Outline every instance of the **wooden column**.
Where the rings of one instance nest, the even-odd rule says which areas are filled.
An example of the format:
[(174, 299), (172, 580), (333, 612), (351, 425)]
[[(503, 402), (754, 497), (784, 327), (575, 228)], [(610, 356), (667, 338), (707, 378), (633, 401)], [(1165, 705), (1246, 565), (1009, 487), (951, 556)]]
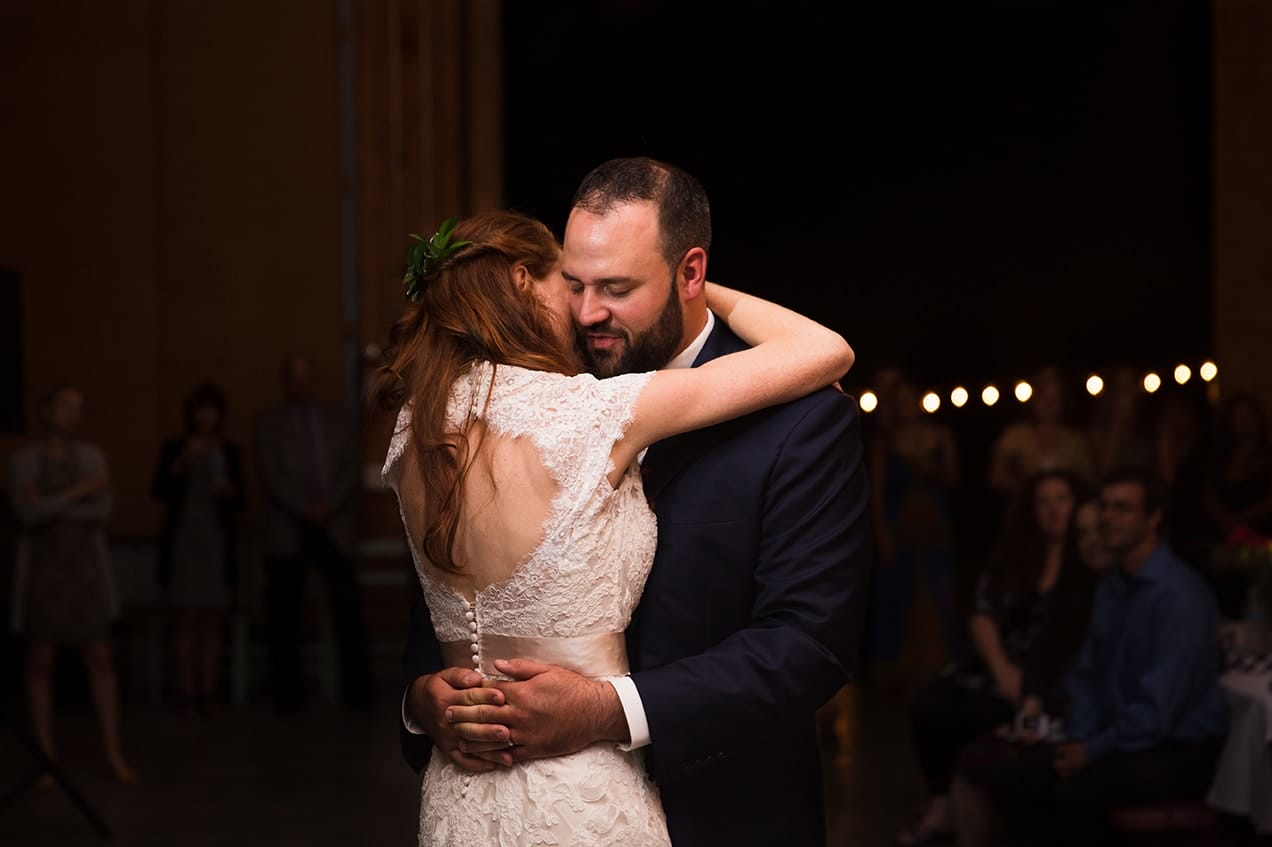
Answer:
[(1223, 393), (1246, 389), (1257, 393), (1272, 413), (1272, 156), (1272, 6), (1262, 0), (1215, 0), (1213, 7), (1213, 44), (1214, 278), (1213, 285), (1216, 349)]

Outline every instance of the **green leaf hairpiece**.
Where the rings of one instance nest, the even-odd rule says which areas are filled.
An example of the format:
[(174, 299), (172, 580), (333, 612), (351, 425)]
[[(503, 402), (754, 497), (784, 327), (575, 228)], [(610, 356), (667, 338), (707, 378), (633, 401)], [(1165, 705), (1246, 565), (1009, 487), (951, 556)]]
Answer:
[(458, 221), (458, 217), (450, 217), (443, 221), (436, 233), (427, 240), (413, 233), (409, 236), (417, 241), (408, 251), (407, 268), (404, 278), (407, 299), (415, 303), (422, 294), (425, 285), (440, 269), (441, 263), (448, 257), (471, 242), (467, 241), (450, 242), (451, 233)]

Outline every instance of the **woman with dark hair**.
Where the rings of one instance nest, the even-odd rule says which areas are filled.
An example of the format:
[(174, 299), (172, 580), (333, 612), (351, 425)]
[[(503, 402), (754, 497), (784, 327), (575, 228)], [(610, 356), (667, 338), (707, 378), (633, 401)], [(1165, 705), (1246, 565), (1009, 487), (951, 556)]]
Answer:
[(1003, 724), (985, 732), (959, 752), (951, 794), (959, 847), (983, 847), (990, 843), (1003, 809), (995, 806), (1001, 802), (1004, 784), (1018, 774), (1010, 765), (1024, 746), (1047, 740), (1054, 728), (1063, 732), (1063, 722), (1068, 716), (1068, 701), (1065, 680), (1082, 647), (1090, 621), (1096, 585), (1101, 577), (1115, 568), (1115, 560), (1100, 531), (1100, 503), (1097, 495), (1091, 494), (1079, 501), (1072, 520), (1073, 542), (1083, 566), (1065, 568), (1052, 593), (1041, 633), (1026, 658), (1020, 705), (1014, 726)]
[[(27, 704), (36, 741), (51, 761), (58, 760), (53, 730), (53, 673), (58, 645), (79, 646), (88, 672), (92, 698), (99, 717), (108, 766), (119, 782), (132, 783), (137, 775), (123, 755), (120, 738), (119, 691), (108, 629), (119, 613), (118, 596), (107, 548), (105, 525), (113, 505), (107, 461), (102, 449), (77, 437), (82, 421), (84, 397), (78, 386), (63, 384), (48, 393), (41, 404), (44, 437), (12, 454), (9, 463), (8, 492), (20, 527), (14, 576), (12, 626), (26, 641), (24, 679)], [(56, 785), (52, 774), (43, 774), (37, 784), (44, 789)]]
[[(652, 564), (657, 541), (656, 520), (644, 492), (638, 459), (654, 441), (744, 415), (830, 385), (852, 366), (852, 350), (837, 333), (780, 306), (705, 282), (706, 250), (695, 246), (677, 260), (671, 298), (706, 295), (711, 310), (752, 347), (690, 368), (650, 370), (603, 378), (580, 372), (560, 245), (542, 222), (514, 212), (488, 212), (444, 228), (412, 251), (410, 304), (396, 327), (378, 396), (399, 414), (383, 477), (398, 495), (404, 528), (445, 665), (474, 668), (487, 680), (504, 679), (495, 660), (521, 657), (560, 664), (594, 681), (597, 697), (628, 669), (624, 635)], [(561, 756), (528, 760), (473, 773), (434, 747), (422, 782), (419, 844), (670, 844), (658, 790), (643, 768), (644, 751), (602, 741)], [(619, 297), (640, 286), (617, 274), (605, 283)], [(510, 733), (495, 745), (506, 753), (517, 743)], [(679, 336), (682, 322), (673, 316), (667, 326)]]
[(185, 433), (162, 444), (151, 492), (167, 506), (160, 541), (158, 580), (174, 616), (173, 631), (177, 689), (181, 711), (185, 716), (207, 715), (215, 699), (222, 652), (224, 612), (231, 602), (236, 575), (235, 515), (243, 506), (242, 449), (224, 436), (229, 404), (220, 386), (206, 382), (192, 390), (184, 403)]
[(951, 835), (953, 826), (949, 795), (955, 762), (961, 750), (983, 733), (1013, 719), (1025, 693), (1052, 694), (1057, 683), (1048, 672), (1048, 665), (1038, 661), (1039, 645), (1050, 638), (1047, 625), (1068, 626), (1064, 612), (1053, 614), (1053, 609), (1068, 609), (1072, 597), (1081, 597), (1089, 588), (1087, 570), (1082, 566), (1072, 526), (1076, 504), (1087, 489), (1081, 477), (1064, 469), (1039, 472), (1027, 480), (1010, 506), (1002, 534), (976, 586), (974, 608), (969, 621), (972, 655), (933, 680), (918, 694), (912, 708), (913, 742), (930, 796), (916, 823), (897, 835), (898, 844), (919, 844)]

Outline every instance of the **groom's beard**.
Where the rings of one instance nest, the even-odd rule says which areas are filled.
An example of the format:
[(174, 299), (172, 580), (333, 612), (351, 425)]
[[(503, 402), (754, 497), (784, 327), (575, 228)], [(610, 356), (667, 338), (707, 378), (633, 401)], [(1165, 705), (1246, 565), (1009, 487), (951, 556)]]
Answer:
[[(628, 373), (640, 373), (659, 369), (667, 365), (677, 352), (684, 332), (683, 314), (676, 285), (673, 280), (667, 301), (653, 324), (643, 332), (634, 335), (627, 329), (614, 325), (612, 320), (586, 327), (576, 327), (576, 345), (590, 372), (601, 378)], [(587, 343), (587, 334), (590, 330), (622, 337), (621, 352), (617, 354), (592, 350)]]

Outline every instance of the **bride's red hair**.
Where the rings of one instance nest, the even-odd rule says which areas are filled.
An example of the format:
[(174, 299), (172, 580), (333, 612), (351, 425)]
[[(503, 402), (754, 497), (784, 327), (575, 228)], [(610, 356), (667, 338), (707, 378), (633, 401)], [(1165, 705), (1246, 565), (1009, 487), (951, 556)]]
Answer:
[(558, 340), (555, 324), (559, 319), (527, 288), (516, 286), (513, 270), (523, 266), (533, 279), (544, 279), (561, 261), (558, 240), (541, 221), (514, 211), (492, 211), (475, 215), (456, 224), (451, 240), (472, 242), (444, 260), (438, 272), (426, 283), (417, 302), (410, 304), (390, 331), (388, 346), (373, 389), (373, 399), (394, 414), (405, 403), (411, 404), (412, 454), (421, 475), (424, 493), (424, 528), (419, 552), (438, 568), (456, 570), (453, 555), (467, 464), (461, 460), (468, 452), (465, 432), (446, 431), (446, 410), (451, 385), (476, 361), (570, 374), (578, 372), (573, 360)]

